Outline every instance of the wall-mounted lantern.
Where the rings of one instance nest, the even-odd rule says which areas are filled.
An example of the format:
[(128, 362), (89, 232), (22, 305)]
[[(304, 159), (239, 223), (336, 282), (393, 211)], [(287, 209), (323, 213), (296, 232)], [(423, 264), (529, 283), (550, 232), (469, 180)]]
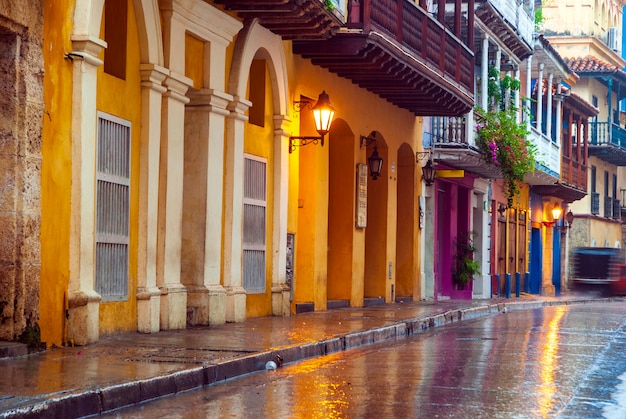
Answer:
[(433, 164), (433, 154), (432, 150), (426, 150), (428, 151), (416, 152), (416, 163), (420, 163), (420, 161), (426, 158), (428, 159), (424, 167), (422, 167), (422, 178), (427, 186), (431, 186), (435, 180), (436, 170)]
[[(543, 221), (543, 224), (548, 227), (554, 226), (558, 221), (563, 213), (563, 211), (557, 202), (554, 206), (551, 211), (552, 216), (553, 220), (551, 221)], [(570, 228), (574, 218), (574, 216), (570, 209), (564, 217), (565, 225), (559, 229), (565, 229)]]
[(297, 147), (304, 146), (310, 144), (319, 144), (324, 145), (324, 137), (329, 131), (335, 114), (335, 110), (330, 103), (329, 96), (324, 90), (319, 96), (316, 104), (311, 108), (311, 102), (309, 101), (302, 101), (294, 102), (294, 110), (299, 111), (310, 108), (312, 109), (317, 132), (318, 132), (319, 136), (293, 136), (289, 137), (289, 153), (292, 153), (296, 146)]
[(381, 174), (383, 163), (383, 159), (379, 155), (377, 151), (377, 144), (376, 133), (374, 132), (371, 137), (361, 136), (360, 143), (360, 148), (365, 148), (371, 144), (375, 144), (374, 149), (370, 157), (368, 157), (368, 167), (370, 175), (375, 181)]

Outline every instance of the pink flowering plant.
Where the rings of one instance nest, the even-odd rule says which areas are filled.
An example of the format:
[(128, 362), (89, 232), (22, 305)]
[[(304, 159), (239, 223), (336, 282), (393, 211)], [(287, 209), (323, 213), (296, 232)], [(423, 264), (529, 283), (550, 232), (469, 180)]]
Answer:
[[(504, 180), (504, 191), (507, 197), (508, 207), (512, 206), (513, 198), (519, 194), (520, 190), (519, 185), (523, 182), (526, 175), (534, 171), (536, 146), (526, 139), (529, 133), (525, 122), (517, 123), (518, 108), (515, 107), (512, 99), (514, 91), (519, 90), (519, 81), (507, 76), (497, 82), (498, 70), (491, 67), (489, 73), (490, 77), (488, 85), (489, 103), (489, 110), (484, 110), (479, 107), (476, 111), (480, 122), (477, 126), (477, 145), (484, 154), (485, 161), (499, 168)], [(509, 99), (503, 100), (503, 92)]]

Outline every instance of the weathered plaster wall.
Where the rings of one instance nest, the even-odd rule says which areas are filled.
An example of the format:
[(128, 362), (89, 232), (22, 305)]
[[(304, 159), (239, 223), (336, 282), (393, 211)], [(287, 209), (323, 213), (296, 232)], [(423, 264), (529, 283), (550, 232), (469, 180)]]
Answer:
[(42, 50), (43, 28), (43, 0), (3, 0), (0, 4), (0, 110), (0, 191), (0, 229), (2, 236), (0, 243), (0, 339), (16, 340), (28, 326), (34, 326), (39, 317), (40, 254), (39, 237), (41, 220), (40, 200), (41, 152), (41, 138), (43, 109), (43, 63)]

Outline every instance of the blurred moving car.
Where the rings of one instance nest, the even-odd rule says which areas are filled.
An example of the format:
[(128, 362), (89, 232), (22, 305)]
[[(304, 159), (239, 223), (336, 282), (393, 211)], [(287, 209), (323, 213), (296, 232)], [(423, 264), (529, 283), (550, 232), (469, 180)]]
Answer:
[(598, 291), (605, 295), (626, 295), (626, 261), (623, 249), (616, 248), (594, 247), (579, 247), (572, 250), (570, 258), (570, 264), (572, 268), (570, 272), (569, 283), (569, 289), (576, 291)]

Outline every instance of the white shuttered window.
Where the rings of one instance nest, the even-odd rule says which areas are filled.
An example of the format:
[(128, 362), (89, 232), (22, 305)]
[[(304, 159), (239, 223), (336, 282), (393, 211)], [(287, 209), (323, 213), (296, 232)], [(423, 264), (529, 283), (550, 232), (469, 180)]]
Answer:
[(266, 247), (265, 243), (266, 231), (266, 213), (267, 203), (266, 198), (267, 192), (266, 179), (267, 161), (256, 156), (246, 155), (244, 163), (243, 232), (243, 286), (247, 293), (265, 293), (266, 287)]
[(96, 207), (96, 248), (95, 271), (95, 289), (101, 296), (103, 301), (123, 301), (128, 299), (128, 273), (129, 231), (130, 147), (131, 129), (130, 122), (99, 112), (98, 117), (97, 157), (96, 178), (97, 184)]

